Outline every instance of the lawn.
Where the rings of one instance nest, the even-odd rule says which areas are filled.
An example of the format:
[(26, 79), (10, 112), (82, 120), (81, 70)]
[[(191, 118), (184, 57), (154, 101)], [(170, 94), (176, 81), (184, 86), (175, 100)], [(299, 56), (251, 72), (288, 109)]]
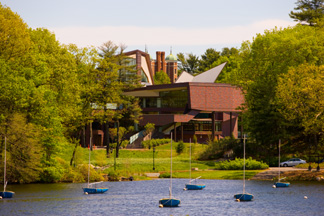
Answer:
[[(132, 176), (137, 180), (149, 179), (145, 177), (145, 173), (151, 172), (168, 173), (170, 172), (171, 143), (155, 147), (154, 162), (155, 171), (153, 168), (153, 149), (143, 149), (135, 150), (121, 149), (119, 153), (119, 158), (116, 158), (116, 171), (118, 175), (127, 177)], [(240, 170), (231, 170), (227, 171), (223, 170), (215, 170), (215, 162), (211, 161), (197, 161), (198, 156), (207, 146), (203, 144), (192, 144), (192, 157), (191, 168), (198, 168), (198, 171), (192, 171), (192, 179), (201, 176), (202, 179), (243, 179), (243, 172)], [(173, 177), (178, 178), (189, 178), (190, 160), (190, 144), (185, 142), (185, 148), (182, 154), (176, 154), (176, 147), (177, 143), (173, 143), (172, 154), (172, 159)], [(91, 165), (107, 168), (102, 172), (107, 173), (114, 171), (114, 156), (115, 152), (112, 153), (110, 158), (106, 158), (106, 150), (102, 149), (98, 149), (91, 152)], [(81, 164), (88, 163), (88, 149), (78, 148), (76, 155), (76, 163)], [(246, 178), (250, 178), (260, 171), (250, 170), (246, 172)]]

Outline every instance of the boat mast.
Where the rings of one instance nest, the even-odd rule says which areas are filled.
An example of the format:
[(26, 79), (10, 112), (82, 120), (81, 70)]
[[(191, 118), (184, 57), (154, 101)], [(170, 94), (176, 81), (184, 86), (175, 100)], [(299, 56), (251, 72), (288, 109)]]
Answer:
[(190, 179), (189, 183), (191, 183), (191, 138), (190, 141)]
[(278, 182), (280, 182), (280, 151), (281, 139), (279, 139), (279, 158), (278, 162), (279, 160), (278, 165), (278, 171), (279, 173), (278, 178)]
[(244, 162), (243, 171), (243, 194), (245, 194), (245, 134), (242, 136), (244, 136), (243, 139), (243, 146), (244, 144), (243, 148), (244, 146), (243, 153)]
[(172, 197), (172, 131), (171, 133), (171, 165), (170, 180), (170, 200)]
[(6, 190), (6, 135), (5, 137), (5, 148), (4, 152), (5, 156), (4, 161), (4, 193)]
[[(91, 143), (92, 139), (92, 131), (90, 134), (90, 139), (89, 154), (89, 158), (88, 173), (88, 186), (87, 186), (89, 189), (90, 175), (90, 163), (91, 149), (92, 141)], [(92, 128), (92, 123), (91, 126)]]

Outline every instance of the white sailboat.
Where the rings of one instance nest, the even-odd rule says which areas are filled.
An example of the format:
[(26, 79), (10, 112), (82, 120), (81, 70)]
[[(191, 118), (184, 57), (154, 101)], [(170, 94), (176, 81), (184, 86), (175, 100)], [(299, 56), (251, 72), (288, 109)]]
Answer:
[(0, 197), (5, 198), (12, 198), (15, 193), (11, 191), (6, 191), (7, 182), (6, 179), (6, 135), (5, 138), (5, 142), (4, 157), (4, 189), (1, 193), (0, 191)]
[(170, 171), (171, 169), (170, 174), (170, 184), (169, 193), (170, 197), (168, 198), (164, 198), (159, 200), (160, 207), (178, 207), (181, 202), (179, 199), (173, 198), (172, 197), (172, 132), (171, 134), (171, 166)]

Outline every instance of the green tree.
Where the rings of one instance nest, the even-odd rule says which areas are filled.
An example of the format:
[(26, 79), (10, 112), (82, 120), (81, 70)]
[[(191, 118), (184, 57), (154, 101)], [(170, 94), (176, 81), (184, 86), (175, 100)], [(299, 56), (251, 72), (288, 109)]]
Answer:
[(171, 83), (171, 81), (168, 75), (163, 71), (158, 71), (154, 76), (154, 85), (169, 84)]
[(208, 48), (202, 56), (201, 54), (201, 59), (199, 61), (199, 72), (204, 72), (212, 68), (211, 66), (214, 62), (218, 60), (220, 56), (220, 52), (219, 52), (212, 48)]
[(247, 42), (242, 44), (241, 53), (244, 62), (240, 65), (240, 70), (236, 72), (236, 80), (233, 84), (240, 86), (245, 94), (245, 107), (246, 111), (243, 116), (245, 129), (249, 131), (251, 137), (255, 138), (256, 142), (263, 147), (263, 151), (269, 150), (270, 145), (277, 143), (279, 138), (283, 138), (285, 135), (284, 119), (282, 115), (279, 111), (276, 102), (276, 90), (278, 83), (278, 77), (282, 74), (287, 73), (289, 68), (298, 66), (306, 62), (313, 64), (319, 65), (323, 64), (323, 60), (324, 42), (323, 32), (308, 26), (298, 25), (292, 28), (288, 28), (281, 30), (275, 29), (267, 31), (263, 34), (258, 34), (252, 43)]
[[(308, 64), (289, 69), (288, 74), (283, 74), (279, 77), (277, 90), (276, 94), (278, 99), (276, 103), (280, 106), (279, 111), (285, 119), (296, 127), (300, 127), (304, 137), (314, 137), (315, 144), (315, 148), (317, 148), (317, 142), (323, 136), (324, 126), (324, 92), (323, 88), (324, 82), (324, 66), (306, 65)], [(297, 136), (301, 134), (296, 134)]]
[(7, 60), (11, 60), (21, 56), (25, 54), (29, 50), (31, 43), (30, 36), (28, 31), (27, 24), (23, 22), (19, 15), (11, 11), (10, 7), (3, 6), (0, 2), (0, 58)]
[(155, 129), (155, 124), (153, 123), (147, 123), (144, 127), (146, 131), (146, 134), (150, 135), (150, 139), (151, 139), (152, 133)]
[(314, 26), (318, 21), (319, 19), (324, 17), (324, 0), (297, 0), (296, 5), (298, 6), (294, 8), (297, 12), (291, 11), (289, 15), (295, 21), (303, 21), (308, 22), (310, 26)]
[[(40, 159), (41, 161), (41, 146), (38, 139), (39, 135), (39, 129), (35, 125), (31, 123), (27, 123), (27, 120), (25, 116), (21, 114), (15, 113), (9, 118), (7, 122), (0, 125), (1, 144), (5, 135), (7, 138), (7, 180), (10, 182), (27, 183), (34, 182), (39, 180), (39, 175), (41, 168)], [(0, 149), (4, 152), (3, 148)]]
[(182, 73), (180, 72), (185, 71), (192, 74), (192, 75), (196, 75), (198, 73), (199, 61), (199, 57), (191, 53), (185, 56), (183, 53), (178, 53), (177, 56), (177, 60), (178, 58), (181, 64), (179, 64), (179, 73)]

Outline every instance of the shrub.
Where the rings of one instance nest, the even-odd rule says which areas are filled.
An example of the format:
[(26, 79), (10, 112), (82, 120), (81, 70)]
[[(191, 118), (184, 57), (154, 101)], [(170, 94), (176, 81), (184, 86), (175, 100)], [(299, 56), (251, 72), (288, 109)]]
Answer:
[(180, 154), (184, 151), (185, 146), (183, 142), (184, 141), (182, 141), (178, 142), (178, 145), (176, 147), (176, 151), (179, 155)]
[(159, 178), (170, 178), (170, 173), (163, 173), (161, 174), (160, 174)]
[(208, 147), (205, 150), (205, 151), (200, 154), (199, 157), (200, 160), (212, 160), (217, 159), (223, 157), (225, 151), (227, 151), (234, 148), (236, 146), (238, 146), (238, 141), (235, 139), (231, 137), (226, 137), (223, 139), (214, 141), (210, 140), (208, 143)]
[[(215, 168), (221, 170), (242, 170), (244, 165), (244, 160), (240, 158), (235, 158), (235, 160), (231, 160), (219, 162), (215, 164)], [(253, 170), (266, 169), (270, 167), (266, 164), (266, 163), (254, 160), (251, 157), (245, 160), (245, 169), (249, 170)]]
[(143, 148), (150, 149), (152, 147), (154, 147), (165, 144), (169, 143), (172, 141), (169, 139), (154, 139), (150, 140), (142, 141), (142, 144)]

